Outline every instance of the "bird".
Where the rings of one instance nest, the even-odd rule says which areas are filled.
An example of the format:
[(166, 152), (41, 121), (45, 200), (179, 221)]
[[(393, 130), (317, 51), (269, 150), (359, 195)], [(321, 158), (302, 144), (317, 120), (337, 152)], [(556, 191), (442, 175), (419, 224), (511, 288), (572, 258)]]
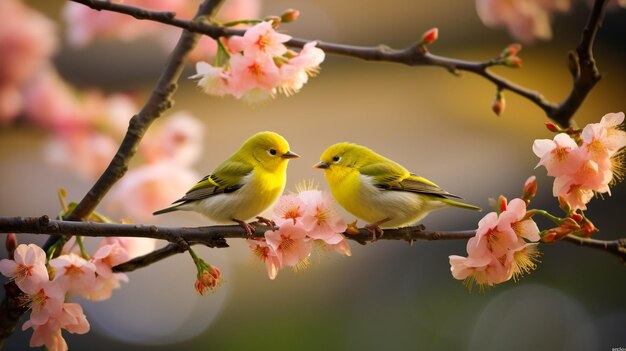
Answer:
[(383, 229), (396, 228), (412, 224), (422, 219), (431, 211), (449, 206), (479, 211), (480, 207), (454, 200), (461, 198), (444, 190), (430, 180), (412, 173), (400, 164), (383, 156), (364, 146), (342, 141), (327, 148), (313, 167), (324, 170), (325, 177), (333, 196), (342, 207), (355, 216), (369, 223), (365, 228), (373, 234), (373, 241), (377, 235), (383, 235)]
[(275, 132), (265, 131), (254, 135), (245, 141), (238, 151), (217, 166), (213, 172), (203, 178), (180, 198), (173, 202), (171, 206), (154, 212), (153, 215), (158, 215), (179, 210), (197, 212), (218, 223), (236, 222), (244, 229), (250, 238), (253, 234), (256, 228), (245, 221), (257, 216), (258, 221), (273, 226), (272, 222), (258, 215), (273, 204), (283, 192), (286, 182), (286, 171), (289, 160), (301, 157), (291, 151), (288, 143), (285, 138)]

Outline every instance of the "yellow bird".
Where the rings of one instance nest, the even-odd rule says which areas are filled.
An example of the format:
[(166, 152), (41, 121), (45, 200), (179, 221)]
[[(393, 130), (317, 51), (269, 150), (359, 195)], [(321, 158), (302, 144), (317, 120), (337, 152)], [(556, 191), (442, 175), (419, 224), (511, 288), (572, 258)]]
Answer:
[[(289, 144), (283, 137), (276, 133), (267, 131), (255, 134), (244, 143), (239, 150), (218, 166), (211, 174), (204, 177), (181, 198), (173, 202), (173, 206), (152, 213), (157, 215), (178, 210), (196, 211), (217, 222), (221, 223), (236, 222), (244, 228), (250, 236), (255, 229), (245, 221), (258, 215), (274, 203), (283, 192), (286, 182), (286, 171), (289, 159), (301, 157), (290, 151)], [(260, 217), (256, 217), (261, 221), (270, 222)]]
[(395, 228), (412, 224), (422, 219), (431, 211), (447, 206), (451, 206), (480, 211), (479, 207), (453, 200), (460, 197), (451, 194), (441, 188), (434, 183), (409, 171), (401, 165), (365, 147), (345, 142), (333, 145), (324, 151), (318, 163), (313, 167), (323, 169), (332, 194), (342, 207), (355, 216), (369, 223), (366, 228), (374, 234), (378, 233), (382, 234), (381, 228)]

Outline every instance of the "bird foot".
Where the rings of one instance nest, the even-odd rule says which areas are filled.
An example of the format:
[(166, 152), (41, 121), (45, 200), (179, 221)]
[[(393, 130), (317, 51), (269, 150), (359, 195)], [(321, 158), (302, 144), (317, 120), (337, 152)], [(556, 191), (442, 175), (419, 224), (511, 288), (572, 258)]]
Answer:
[(380, 225), (390, 220), (390, 218), (385, 218), (379, 221), (366, 225), (364, 228), (370, 232), (372, 233), (372, 242), (376, 241), (383, 236), (384, 232), (380, 227)]
[(276, 223), (273, 220), (265, 218), (261, 216), (256, 216), (257, 221), (267, 226), (272, 228), (276, 227)]
[(237, 219), (233, 219), (233, 221), (237, 222), (245, 231), (248, 239), (249, 239), (253, 238), (254, 234), (255, 234), (256, 230), (255, 226), (249, 223)]

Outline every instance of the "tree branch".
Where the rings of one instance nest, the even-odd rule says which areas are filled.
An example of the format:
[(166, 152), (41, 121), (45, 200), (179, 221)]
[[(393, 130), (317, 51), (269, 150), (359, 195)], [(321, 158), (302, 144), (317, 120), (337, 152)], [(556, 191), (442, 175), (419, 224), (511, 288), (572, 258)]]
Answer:
[[(166, 247), (137, 259), (133, 262), (116, 267), (117, 271), (130, 271), (148, 265), (179, 252), (185, 252), (189, 245), (201, 244), (214, 248), (222, 248), (229, 247), (225, 239), (238, 238), (246, 239), (247, 235), (241, 226), (235, 225), (228, 225), (197, 227), (169, 227), (150, 225), (85, 222), (78, 222), (49, 219), (47, 215), (40, 217), (0, 217), (0, 233), (20, 233), (47, 234), (55, 236), (65, 235), (69, 236), (78, 235), (88, 237), (144, 237), (165, 240), (171, 243)], [(403, 240), (411, 243), (417, 240), (467, 240), (475, 235), (475, 230), (457, 231), (428, 231), (422, 225), (391, 229), (386, 229), (383, 236), (378, 240)], [(615, 240), (602, 240), (578, 237), (570, 235), (565, 240), (587, 247), (601, 249), (618, 257), (626, 263), (626, 238)], [(354, 234), (344, 233), (346, 238), (364, 244), (371, 242), (372, 233), (364, 228), (360, 228), (358, 233)], [(269, 228), (264, 225), (257, 225), (253, 237), (261, 238)]]
[[(559, 104), (550, 102), (538, 92), (523, 87), (489, 71), (488, 68), (494, 65), (493, 60), (479, 62), (460, 60), (431, 54), (419, 42), (402, 49), (392, 49), (386, 46), (366, 47), (323, 42), (318, 40), (317, 46), (327, 53), (342, 55), (370, 61), (381, 61), (404, 64), (410, 66), (438, 66), (456, 74), (460, 71), (466, 71), (480, 76), (493, 83), (498, 90), (508, 90), (530, 101), (543, 110), (547, 117), (551, 119), (564, 128), (570, 126), (572, 118), (586, 97), (601, 77), (594, 60), (592, 50), (593, 43), (602, 19), (608, 0), (596, 0), (592, 11), (583, 32), (581, 41), (576, 50), (576, 54), (570, 51), (570, 69), (574, 77), (574, 81), (570, 94)], [(214, 39), (236, 35), (243, 35), (244, 31), (212, 25), (207, 23), (197, 23), (176, 18), (173, 12), (152, 11), (141, 8), (110, 2), (86, 0), (71, 0), (98, 10), (106, 10), (126, 14), (142, 20), (146, 19), (181, 28), (209, 36)], [(293, 38), (285, 44), (294, 47), (302, 47), (311, 40)]]
[[(127, 132), (116, 154), (105, 171), (70, 214), (66, 215), (67, 220), (79, 221), (84, 219), (94, 210), (111, 187), (126, 173), (130, 159), (134, 156), (138, 145), (144, 134), (153, 121), (173, 105), (172, 97), (177, 88), (177, 82), (185, 65), (185, 61), (199, 39), (199, 34), (184, 30), (175, 48), (171, 54), (155, 87), (147, 101), (139, 113), (131, 118)], [(15, 289), (10, 289), (10, 284), (5, 287), (6, 296), (0, 305), (0, 349), (5, 339), (12, 334), (24, 310), (17, 303)], [(201, 22), (203, 18), (212, 14), (223, 0), (205, 0), (200, 6), (194, 20), (188, 25), (192, 27)], [(43, 248), (49, 248), (58, 238), (50, 237)], [(88, 1), (92, 4), (105, 3), (101, 1)], [(171, 15), (159, 14), (164, 18)], [(143, 13), (148, 18), (151, 14)]]

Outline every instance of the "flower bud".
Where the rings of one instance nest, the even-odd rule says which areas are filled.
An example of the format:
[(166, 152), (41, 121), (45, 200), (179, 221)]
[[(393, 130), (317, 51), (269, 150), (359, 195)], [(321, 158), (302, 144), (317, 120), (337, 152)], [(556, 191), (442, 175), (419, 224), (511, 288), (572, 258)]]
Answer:
[(589, 237), (596, 232), (600, 231), (599, 230), (592, 222), (585, 217), (585, 218), (582, 219), (582, 233), (583, 233), (585, 237)]
[(576, 230), (580, 228), (579, 224), (573, 219), (569, 217), (565, 218), (561, 221), (561, 228), (566, 229)]
[(530, 176), (526, 181), (524, 185), (522, 198), (526, 203), (527, 205), (533, 199), (537, 191), (537, 186), (536, 177), (534, 176)]
[(561, 196), (560, 195), (558, 199), (559, 201), (559, 206), (565, 213), (570, 214), (572, 211), (571, 206), (565, 198)]
[(579, 223), (581, 223), (584, 218), (583, 216), (578, 213), (572, 213), (570, 216), (572, 219)]
[(502, 59), (503, 58), (507, 58), (507, 57), (516, 55), (522, 49), (522, 45), (518, 43), (513, 43), (506, 47), (501, 54)]
[(504, 111), (505, 107), (505, 100), (503, 95), (501, 91), (498, 91), (494, 100), (491, 107), (493, 112), (498, 116)]
[(438, 28), (435, 27), (430, 29), (423, 34), (421, 41), (421, 45), (428, 45), (437, 40), (438, 38)]
[(498, 199), (498, 209), (500, 213), (506, 211), (507, 207), (507, 200), (505, 196), (500, 195)]
[(555, 124), (556, 123), (550, 122), (546, 122), (545, 125), (548, 130), (552, 132), (558, 133), (562, 132), (562, 129)]
[(541, 237), (541, 242), (546, 243), (552, 243), (556, 241), (557, 234), (554, 228), (543, 231), (540, 235)]
[(299, 17), (300, 13), (298, 10), (293, 9), (289, 9), (287, 10), (281, 14), (280, 18), (283, 23), (287, 23), (294, 22)]
[(281, 23), (281, 17), (277, 16), (268, 16), (263, 19), (263, 20), (267, 22), (267, 21), (271, 22), (271, 24), (274, 29), (278, 27)]
[(505, 66), (513, 68), (518, 68), (522, 67), (522, 60), (520, 57), (516, 56), (509, 56), (502, 61)]
[(14, 252), (18, 244), (16, 236), (14, 233), (8, 233), (5, 242), (5, 246), (8, 254), (8, 258), (11, 260), (15, 259), (14, 258)]

